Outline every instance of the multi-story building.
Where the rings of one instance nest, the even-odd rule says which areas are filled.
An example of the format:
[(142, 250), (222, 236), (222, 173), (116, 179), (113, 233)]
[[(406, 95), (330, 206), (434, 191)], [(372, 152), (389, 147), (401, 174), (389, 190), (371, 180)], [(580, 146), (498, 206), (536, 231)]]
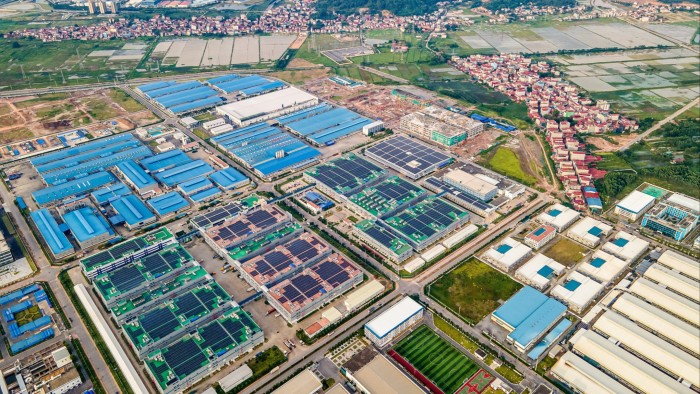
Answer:
[(446, 173), (443, 177), (444, 182), (457, 188), (474, 197), (486, 202), (494, 198), (498, 192), (498, 187), (474, 175), (459, 169), (457, 169)]
[(539, 249), (554, 238), (556, 235), (556, 230), (553, 226), (543, 225), (537, 228), (528, 234), (524, 238), (524, 243), (532, 248), (536, 250)]
[(353, 229), (352, 234), (376, 252), (392, 262), (397, 263), (401, 263), (413, 255), (413, 250), (406, 240), (395, 235), (391, 232), (374, 221), (368, 219), (357, 223)]
[(11, 251), (6, 241), (2, 236), (2, 234), (0, 234), (0, 267), (4, 266), (9, 264), (15, 261), (12, 255)]
[(71, 392), (82, 384), (82, 380), (72, 361), (70, 352), (60, 341), (34, 351), (29, 355), (16, 361), (11, 367), (4, 370), (0, 376), (0, 393), (30, 393), (63, 394)]
[(452, 146), (480, 134), (484, 129), (484, 124), (463, 115), (435, 106), (431, 106), (423, 109), (418, 112), (411, 113), (401, 118), (400, 123), (400, 128), (407, 133), (435, 142), (444, 146)]
[(642, 221), (642, 226), (649, 228), (655, 231), (672, 238), (677, 241), (683, 240), (697, 225), (700, 218), (700, 201), (680, 194), (673, 194), (669, 197), (661, 202), (644, 214)]
[(364, 327), (365, 336), (380, 348), (385, 346), (402, 333), (422, 319), (424, 311), (424, 308), (410, 297), (406, 297), (367, 323)]
[(638, 219), (654, 205), (655, 201), (654, 197), (645, 193), (635, 190), (615, 205), (614, 211), (617, 215), (625, 217), (632, 221), (636, 221)]

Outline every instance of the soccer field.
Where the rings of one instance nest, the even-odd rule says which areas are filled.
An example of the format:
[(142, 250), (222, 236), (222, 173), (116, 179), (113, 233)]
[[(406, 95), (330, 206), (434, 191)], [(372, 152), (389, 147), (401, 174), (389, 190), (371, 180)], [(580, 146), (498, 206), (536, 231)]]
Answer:
[(421, 326), (409, 336), (401, 341), (393, 349), (431, 381), (441, 390), (446, 393), (451, 394), (458, 390), (463, 383), (476, 373), (479, 369), (478, 365), (464, 354), (426, 326)]

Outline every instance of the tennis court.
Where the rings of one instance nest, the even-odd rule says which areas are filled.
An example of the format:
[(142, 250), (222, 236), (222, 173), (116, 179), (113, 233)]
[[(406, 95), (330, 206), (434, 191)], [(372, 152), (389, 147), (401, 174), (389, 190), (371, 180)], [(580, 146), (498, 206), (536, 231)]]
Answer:
[(445, 393), (454, 393), (460, 388), (462, 384), (475, 374), (479, 369), (476, 363), (425, 325), (423, 325), (401, 341), (393, 349)]

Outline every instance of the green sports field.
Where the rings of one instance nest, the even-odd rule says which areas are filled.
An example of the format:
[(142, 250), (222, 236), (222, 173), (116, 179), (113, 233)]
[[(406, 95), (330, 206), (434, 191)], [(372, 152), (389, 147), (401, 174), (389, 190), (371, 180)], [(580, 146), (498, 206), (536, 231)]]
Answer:
[(426, 326), (424, 325), (417, 329), (409, 336), (398, 343), (393, 349), (398, 353), (429, 379), (445, 393), (453, 393), (467, 380), (479, 370), (478, 365), (464, 354)]

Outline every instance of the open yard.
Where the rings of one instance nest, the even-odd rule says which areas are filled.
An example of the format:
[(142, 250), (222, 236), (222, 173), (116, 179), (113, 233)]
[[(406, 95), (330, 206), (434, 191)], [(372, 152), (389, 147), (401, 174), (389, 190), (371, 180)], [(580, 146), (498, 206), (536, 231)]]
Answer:
[(14, 316), (18, 326), (20, 327), (33, 321), (39, 319), (42, 315), (41, 311), (38, 305), (34, 305), (20, 312), (19, 312)]
[(401, 341), (393, 349), (445, 393), (453, 393), (479, 369), (476, 363), (429, 328), (423, 324), (409, 336)]
[(429, 286), (429, 295), (450, 309), (461, 318), (470, 323), (477, 323), (494, 310), (504, 301), (509, 298), (523, 286), (473, 256), (453, 270), (439, 278)]
[(528, 185), (532, 185), (537, 182), (536, 178), (526, 172), (523, 168), (523, 161), (517, 156), (515, 152), (508, 148), (504, 147), (499, 147), (486, 162), (487, 166), (497, 172)]
[(566, 238), (559, 236), (554, 242), (550, 243), (550, 247), (542, 253), (567, 267), (570, 267), (574, 265), (584, 257), (590, 250), (579, 244)]

